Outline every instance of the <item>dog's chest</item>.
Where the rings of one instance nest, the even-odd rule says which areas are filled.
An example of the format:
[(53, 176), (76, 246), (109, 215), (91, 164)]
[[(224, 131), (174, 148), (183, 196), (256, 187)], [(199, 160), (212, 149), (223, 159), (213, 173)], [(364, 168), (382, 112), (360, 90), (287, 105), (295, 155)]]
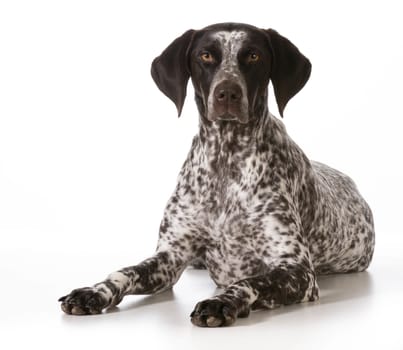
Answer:
[(255, 191), (262, 176), (259, 172), (260, 164), (255, 158), (251, 157), (243, 160), (231, 168), (223, 167), (213, 175), (206, 177), (205, 185), (200, 187), (199, 198), (199, 223), (204, 229), (207, 235), (206, 258), (206, 265), (212, 277), (218, 285), (224, 286), (238, 279), (255, 274), (261, 267), (261, 263), (257, 256), (254, 236), (256, 223), (252, 220), (255, 209), (260, 204), (259, 191)]
[(211, 168), (205, 170), (206, 175), (202, 185), (197, 188), (196, 193), (200, 208), (202, 222), (210, 229), (212, 238), (219, 238), (234, 225), (238, 227), (245, 222), (252, 208), (258, 200), (258, 194), (256, 189), (261, 176), (258, 171), (260, 162), (252, 157), (235, 161), (230, 164), (219, 164), (215, 170), (211, 172)]

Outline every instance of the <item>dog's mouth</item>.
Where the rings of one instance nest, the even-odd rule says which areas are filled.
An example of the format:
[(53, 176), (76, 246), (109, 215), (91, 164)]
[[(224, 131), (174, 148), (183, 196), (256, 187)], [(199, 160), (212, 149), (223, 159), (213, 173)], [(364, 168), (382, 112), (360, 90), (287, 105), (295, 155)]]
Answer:
[(230, 121), (237, 121), (239, 118), (235, 115), (228, 112), (218, 116), (217, 119), (217, 120)]
[(237, 122), (243, 124), (247, 123), (248, 121), (248, 116), (246, 115), (232, 113), (228, 111), (226, 111), (226, 112), (218, 114), (219, 113), (209, 113), (207, 119), (213, 122), (218, 122), (223, 121), (227, 122), (228, 121), (233, 122)]

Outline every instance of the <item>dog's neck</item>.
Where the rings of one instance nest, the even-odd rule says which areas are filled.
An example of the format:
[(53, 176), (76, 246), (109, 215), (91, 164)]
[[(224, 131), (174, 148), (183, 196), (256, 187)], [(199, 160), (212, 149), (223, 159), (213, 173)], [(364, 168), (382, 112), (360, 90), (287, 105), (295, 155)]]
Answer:
[(229, 152), (235, 152), (239, 151), (239, 148), (246, 148), (254, 145), (263, 140), (267, 131), (267, 125), (270, 121), (270, 117), (268, 113), (252, 120), (245, 124), (240, 123), (236, 121), (216, 121), (212, 122), (200, 115), (199, 135), (202, 142), (208, 146), (210, 146), (214, 144), (229, 147), (226, 149), (222, 149), (222, 151)]
[(205, 117), (200, 116), (199, 138), (202, 151), (208, 164), (208, 168), (214, 172), (220, 173), (226, 171), (236, 174), (243, 165), (244, 160), (253, 155), (255, 158), (257, 154), (265, 154), (266, 157), (270, 151), (270, 146), (269, 141), (272, 137), (271, 132), (277, 128), (271, 125), (277, 123), (266, 109), (262, 116), (251, 119), (248, 123), (244, 124), (234, 121), (220, 121), (214, 122), (208, 121)]

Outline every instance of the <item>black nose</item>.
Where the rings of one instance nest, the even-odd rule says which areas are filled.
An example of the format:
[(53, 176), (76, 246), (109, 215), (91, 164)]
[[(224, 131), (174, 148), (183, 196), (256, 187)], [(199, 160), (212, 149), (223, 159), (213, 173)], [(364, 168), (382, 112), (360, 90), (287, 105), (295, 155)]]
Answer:
[(235, 103), (240, 101), (242, 97), (242, 92), (241, 87), (237, 84), (229, 81), (225, 81), (223, 82), (218, 84), (215, 89), (214, 92), (214, 96), (216, 101), (221, 104), (228, 104)]

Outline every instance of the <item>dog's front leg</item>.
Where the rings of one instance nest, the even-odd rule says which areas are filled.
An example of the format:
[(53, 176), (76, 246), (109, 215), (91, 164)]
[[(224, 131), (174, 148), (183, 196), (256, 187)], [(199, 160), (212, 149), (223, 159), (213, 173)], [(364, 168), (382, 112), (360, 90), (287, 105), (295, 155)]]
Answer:
[(75, 289), (69, 294), (59, 299), (62, 302), (61, 307), (64, 312), (68, 314), (80, 315), (101, 313), (103, 309), (116, 305), (122, 300), (125, 295), (132, 294), (151, 294), (162, 291), (171, 287), (178, 279), (188, 262), (182, 254), (178, 254), (173, 250), (159, 251), (152, 257), (137, 265), (124, 268), (111, 274), (102, 282), (98, 283), (91, 287)]
[(116, 305), (122, 300), (125, 295), (134, 294), (151, 294), (160, 292), (173, 286), (177, 281), (183, 271), (190, 262), (199, 257), (202, 252), (200, 239), (194, 233), (195, 229), (191, 222), (191, 215), (184, 211), (186, 207), (178, 199), (179, 195), (174, 195), (168, 203), (160, 228), (158, 245), (156, 254), (137, 265), (124, 268), (111, 274), (102, 282), (98, 283), (91, 287), (75, 289), (69, 294), (60, 298), (62, 310), (68, 314), (80, 315), (101, 313), (104, 308)]
[[(195, 223), (195, 213), (188, 204), (194, 200), (192, 191), (188, 190), (189, 186), (185, 186), (180, 182), (176, 190), (166, 206), (159, 232), (159, 239), (156, 254), (137, 265), (124, 268), (109, 275), (105, 280), (90, 287), (75, 289), (69, 294), (60, 298), (62, 310), (68, 314), (81, 315), (101, 313), (103, 309), (119, 304), (125, 295), (134, 294), (151, 294), (163, 291), (173, 286), (177, 281), (188, 264), (203, 255), (203, 234), (198, 233), (198, 227)], [(189, 170), (185, 167), (183, 172)]]
[(318, 299), (318, 289), (314, 273), (310, 269), (297, 265), (285, 264), (272, 268), (264, 274), (239, 281), (226, 288), (223, 293), (211, 298), (198, 303), (191, 315), (191, 320), (194, 325), (205, 327), (211, 327), (228, 326), (234, 323), (238, 317), (247, 317), (251, 309), (268, 308), (273, 308), (278, 306), (307, 301), (313, 301)]

